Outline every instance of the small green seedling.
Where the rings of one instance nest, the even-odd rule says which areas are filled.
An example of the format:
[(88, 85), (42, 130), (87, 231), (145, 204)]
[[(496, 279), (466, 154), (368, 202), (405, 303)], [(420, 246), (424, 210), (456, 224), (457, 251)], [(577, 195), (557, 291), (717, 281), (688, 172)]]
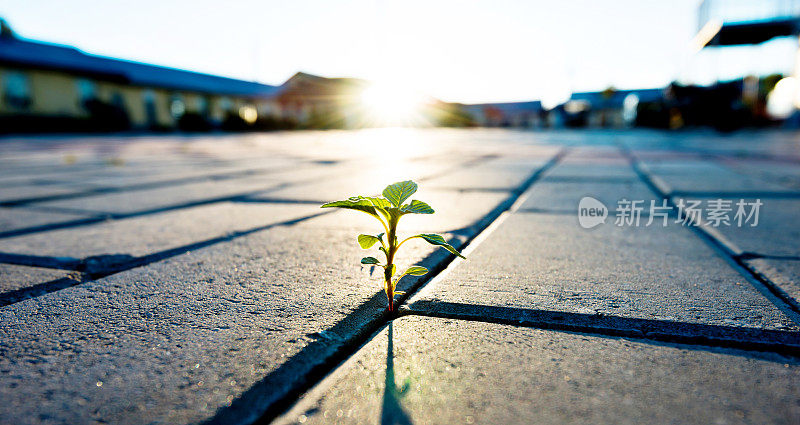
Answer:
[(408, 237), (398, 243), (397, 232), (397, 226), (401, 217), (407, 214), (433, 214), (434, 210), (425, 202), (413, 200), (406, 204), (402, 204), (416, 192), (418, 187), (414, 181), (404, 181), (389, 185), (382, 192), (383, 197), (373, 197), (355, 196), (346, 200), (327, 203), (320, 207), (325, 208), (341, 208), (357, 210), (368, 214), (378, 220), (383, 226), (385, 233), (374, 235), (360, 234), (357, 239), (362, 249), (368, 249), (380, 242), (378, 249), (385, 255), (386, 260), (383, 264), (377, 258), (370, 256), (361, 259), (361, 264), (381, 266), (384, 270), (384, 289), (388, 299), (389, 311), (392, 311), (396, 285), (405, 275), (422, 276), (428, 272), (427, 268), (420, 266), (412, 266), (393, 280), (396, 273), (395, 256), (399, 248), (406, 242), (412, 239), (419, 238), (433, 245), (442, 247), (461, 258), (465, 258), (439, 234), (419, 234)]

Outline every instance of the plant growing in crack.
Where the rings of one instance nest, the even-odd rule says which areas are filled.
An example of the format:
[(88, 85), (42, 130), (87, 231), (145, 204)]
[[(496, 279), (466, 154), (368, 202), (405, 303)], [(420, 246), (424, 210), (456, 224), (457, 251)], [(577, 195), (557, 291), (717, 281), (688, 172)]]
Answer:
[(377, 244), (381, 245), (377, 248), (386, 256), (383, 264), (379, 259), (372, 256), (361, 258), (361, 264), (379, 266), (384, 269), (384, 288), (388, 301), (389, 311), (393, 311), (394, 295), (403, 293), (395, 291), (398, 282), (407, 275), (420, 276), (427, 274), (428, 269), (419, 265), (411, 266), (395, 278), (396, 272), (395, 257), (399, 248), (405, 243), (413, 239), (421, 239), (433, 245), (441, 247), (460, 257), (465, 258), (439, 234), (426, 233), (410, 236), (398, 242), (397, 231), (399, 221), (405, 214), (433, 214), (434, 210), (426, 203), (418, 200), (412, 200), (406, 204), (402, 204), (417, 191), (418, 185), (414, 182), (409, 180), (395, 183), (388, 186), (382, 192), (383, 197), (371, 197), (359, 196), (351, 197), (346, 200), (327, 203), (320, 207), (325, 208), (342, 208), (360, 211), (370, 215), (381, 223), (385, 233), (374, 235), (360, 234), (357, 239), (362, 249), (369, 249)]

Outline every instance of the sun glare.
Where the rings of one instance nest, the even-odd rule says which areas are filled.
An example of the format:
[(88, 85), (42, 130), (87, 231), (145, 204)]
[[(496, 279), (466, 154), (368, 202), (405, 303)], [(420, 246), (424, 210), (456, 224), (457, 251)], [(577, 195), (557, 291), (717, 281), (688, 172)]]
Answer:
[(396, 85), (380, 83), (374, 83), (367, 87), (361, 94), (361, 101), (367, 112), (370, 118), (374, 123), (384, 125), (399, 125), (412, 124), (419, 119), (422, 107), (424, 103), (424, 97), (412, 90), (407, 90), (400, 86)]

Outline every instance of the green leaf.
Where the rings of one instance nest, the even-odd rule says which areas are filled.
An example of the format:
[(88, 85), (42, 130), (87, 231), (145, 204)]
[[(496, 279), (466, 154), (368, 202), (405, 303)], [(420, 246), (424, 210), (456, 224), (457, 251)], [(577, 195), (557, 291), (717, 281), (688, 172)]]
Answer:
[(412, 200), (409, 204), (405, 205), (400, 208), (400, 212), (403, 214), (413, 213), (416, 214), (432, 214), (435, 212), (427, 203), (420, 201), (416, 200)]
[(422, 276), (428, 273), (428, 269), (424, 267), (420, 266), (410, 266), (404, 273), (404, 275)]
[(385, 217), (388, 222), (391, 215), (389, 211), (393, 205), (389, 201), (383, 198), (377, 197), (362, 197), (368, 200), (373, 206), (376, 212), (380, 213)]
[(380, 208), (387, 209), (391, 207), (392, 207), (392, 205), (387, 199), (379, 197), (362, 197), (363, 199), (367, 199), (373, 203), (375, 207)]
[(361, 259), (361, 264), (380, 264), (379, 260), (375, 258), (370, 256), (371, 257), (365, 257)]
[(377, 218), (379, 218), (374, 206), (370, 200), (359, 196), (351, 197), (346, 200), (330, 202), (322, 205), (321, 208), (340, 208), (358, 210), (369, 214)]
[(362, 249), (369, 249), (375, 244), (380, 242), (379, 238), (375, 236), (363, 234), (360, 234), (357, 238), (359, 244)]
[(433, 245), (441, 246), (449, 251), (454, 254), (462, 258), (466, 258), (452, 246), (446, 242), (446, 240), (441, 235), (435, 234), (420, 234), (411, 237), (413, 238), (417, 237), (423, 239), (429, 243)]
[(400, 208), (403, 202), (416, 192), (418, 187), (416, 183), (410, 180), (406, 181), (398, 182), (390, 185), (385, 188), (382, 193), (384, 197), (390, 201), (395, 207)]

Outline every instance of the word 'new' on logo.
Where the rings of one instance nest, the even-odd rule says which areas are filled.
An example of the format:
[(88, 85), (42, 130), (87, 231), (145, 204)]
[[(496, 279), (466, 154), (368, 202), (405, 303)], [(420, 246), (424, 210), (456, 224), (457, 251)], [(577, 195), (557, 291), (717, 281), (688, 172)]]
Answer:
[(600, 224), (604, 224), (608, 214), (608, 209), (602, 202), (592, 197), (586, 196), (581, 199), (578, 206), (578, 218), (580, 226), (587, 230)]

